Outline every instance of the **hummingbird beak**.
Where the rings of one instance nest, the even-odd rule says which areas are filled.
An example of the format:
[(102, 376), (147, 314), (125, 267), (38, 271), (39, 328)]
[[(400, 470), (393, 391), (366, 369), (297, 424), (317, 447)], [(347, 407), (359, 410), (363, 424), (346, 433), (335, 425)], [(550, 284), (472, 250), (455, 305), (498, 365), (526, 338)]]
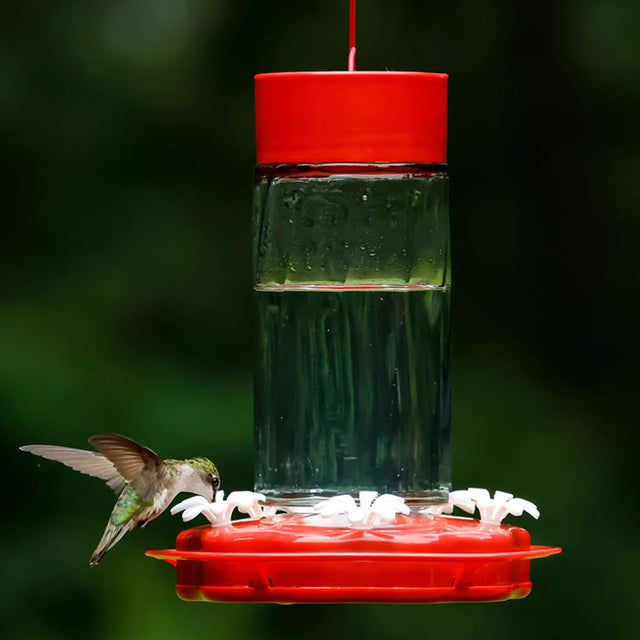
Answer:
[(218, 492), (217, 488), (213, 488), (213, 495), (212, 502), (215, 502), (216, 500), (217, 490)]

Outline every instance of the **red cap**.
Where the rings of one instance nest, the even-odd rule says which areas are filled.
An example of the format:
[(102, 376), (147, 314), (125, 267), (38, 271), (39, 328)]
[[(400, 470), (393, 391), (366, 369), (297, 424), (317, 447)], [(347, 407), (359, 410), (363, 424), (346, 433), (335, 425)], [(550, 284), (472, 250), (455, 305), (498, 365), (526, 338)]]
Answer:
[(260, 74), (256, 76), (256, 131), (258, 164), (280, 163), (383, 162), (446, 163), (447, 117), (447, 74), (408, 72), (305, 72)]

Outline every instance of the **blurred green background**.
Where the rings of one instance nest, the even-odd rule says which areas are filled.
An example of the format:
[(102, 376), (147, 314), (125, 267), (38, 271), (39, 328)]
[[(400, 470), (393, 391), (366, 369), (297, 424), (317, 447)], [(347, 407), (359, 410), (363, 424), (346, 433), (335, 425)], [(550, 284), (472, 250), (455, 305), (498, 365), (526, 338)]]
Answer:
[(361, 0), (358, 13), (358, 68), (367, 69), (430, 70), (450, 73), (450, 152), (454, 262), (454, 487), (480, 486), (511, 491), (540, 505), (542, 520), (521, 519), (537, 543), (564, 546), (563, 555), (532, 564), (534, 591), (527, 599), (500, 604), (408, 606), (327, 606), (223, 605), (184, 603), (174, 595), (175, 572), (168, 565), (143, 557), (144, 549), (172, 547), (182, 520), (165, 515), (147, 529), (130, 534), (95, 570), (87, 566), (115, 498), (100, 482), (18, 452), (19, 444), (38, 442), (84, 447), (90, 434), (112, 430), (134, 437), (165, 456), (209, 455), (219, 464), (227, 490), (252, 486), (252, 308), (249, 222), (253, 161), (253, 74), (264, 71), (343, 69), (347, 60), (347, 0), (289, 3), (219, 0), (3, 1), (0, 7), (0, 129), (3, 221), (0, 242), (0, 417), (7, 481), (2, 511), (2, 625), (10, 638), (278, 638), (305, 635), (309, 640), (356, 631), (362, 638), (640, 638), (637, 610), (639, 557), (636, 423), (640, 206), (640, 4), (635, 0), (448, 1)]

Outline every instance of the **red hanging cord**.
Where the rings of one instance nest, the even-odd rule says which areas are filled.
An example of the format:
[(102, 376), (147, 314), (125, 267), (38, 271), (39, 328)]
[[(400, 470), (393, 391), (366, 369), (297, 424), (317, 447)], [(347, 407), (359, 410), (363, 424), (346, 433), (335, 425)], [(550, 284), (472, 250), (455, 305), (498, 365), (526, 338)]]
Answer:
[(348, 71), (355, 71), (356, 40), (356, 0), (350, 0), (349, 44), (348, 65)]

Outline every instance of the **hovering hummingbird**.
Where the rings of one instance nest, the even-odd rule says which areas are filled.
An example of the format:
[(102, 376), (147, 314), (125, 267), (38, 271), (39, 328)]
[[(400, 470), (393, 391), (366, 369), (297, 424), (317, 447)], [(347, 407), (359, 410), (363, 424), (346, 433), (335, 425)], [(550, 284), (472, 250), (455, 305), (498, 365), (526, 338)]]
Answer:
[(114, 546), (127, 532), (138, 526), (144, 526), (162, 513), (180, 492), (196, 493), (213, 502), (220, 483), (220, 477), (215, 465), (208, 458), (195, 458), (183, 460), (162, 459), (153, 451), (124, 436), (113, 434), (98, 434), (88, 439), (97, 451), (89, 451), (51, 445), (24, 445), (19, 449), (48, 459), (57, 461), (82, 473), (102, 479), (119, 495), (101, 539), (90, 560), (90, 566), (97, 565), (108, 550)]

